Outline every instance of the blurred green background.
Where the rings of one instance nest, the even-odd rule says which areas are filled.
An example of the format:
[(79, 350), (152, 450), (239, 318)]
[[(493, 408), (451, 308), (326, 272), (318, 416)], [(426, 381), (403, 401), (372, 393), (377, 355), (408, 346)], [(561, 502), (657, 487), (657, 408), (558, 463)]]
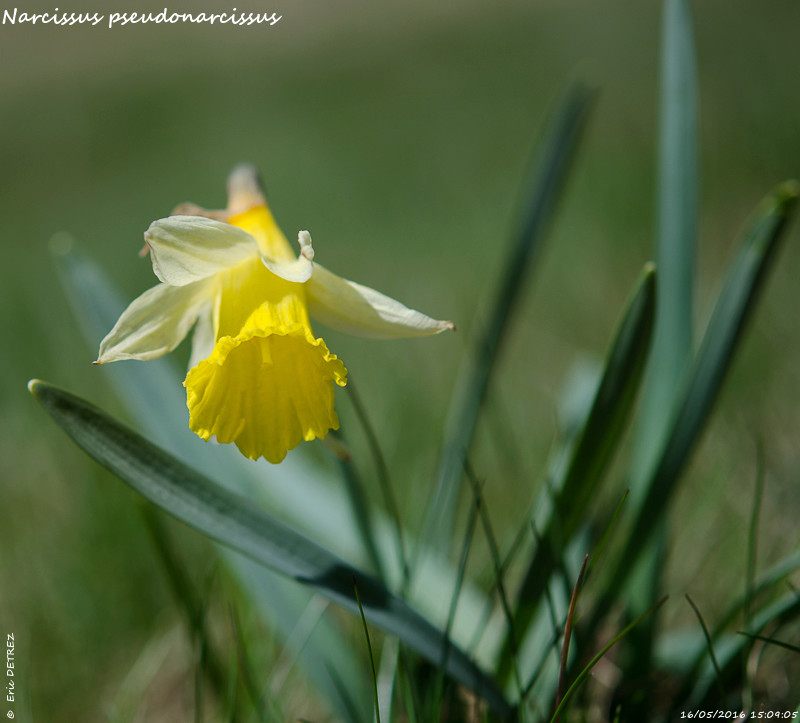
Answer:
[[(601, 91), (542, 264), (517, 312), (478, 442), (477, 464), (502, 542), (518, 528), (524, 507), (539, 484), (554, 439), (559, 391), (576, 359), (603, 354), (640, 267), (652, 255), (660, 3), (621, 0), (394, 2), (281, 0), (264, 7), (239, 3), (239, 10), (276, 11), (284, 16), (275, 27), (144, 26), (80, 28), (0, 25), (0, 292), (2, 296), (0, 378), (0, 481), (3, 501), (0, 528), (0, 630), (17, 635), (18, 684), (37, 720), (101, 720), (116, 705), (136, 661), (163, 650), (163, 674), (141, 703), (141, 720), (179, 720), (189, 712), (190, 653), (132, 495), (81, 454), (42, 412), (24, 387), (32, 376), (54, 382), (118, 413), (120, 408), (67, 306), (48, 250), (52, 235), (66, 230), (107, 272), (129, 300), (154, 283), (149, 263), (136, 257), (147, 225), (187, 199), (211, 208), (225, 206), (224, 180), (234, 164), (247, 159), (262, 168), (274, 213), (289, 238), (307, 227), (323, 265), (458, 325), (458, 333), (429, 340), (381, 342), (324, 333), (330, 347), (345, 361), (379, 435), (407, 520), (416, 520), (430, 483), (450, 392), (463, 351), (481, 321), (514, 226), (521, 183), (547, 114), (571, 79), (586, 79)], [(762, 565), (797, 546), (800, 405), (800, 255), (795, 224), (702, 445), (685, 477), (675, 513), (668, 589), (678, 601), (687, 590), (712, 619), (720, 589), (743, 589), (745, 535), (756, 472), (756, 446), (763, 441), (767, 472), (759, 561)], [(800, 173), (800, 81), (796, 70), (800, 5), (794, 0), (706, 0), (693, 4), (701, 93), (701, 238), (698, 266), (699, 330), (753, 205), (776, 183)], [(174, 525), (197, 578), (209, 575), (205, 543)], [(339, 414), (357, 457), (363, 445), (345, 394), (340, 397)], [(99, 11), (163, 9), (114, 2), (98, 6)], [(688, 614), (677, 602), (666, 617)]]

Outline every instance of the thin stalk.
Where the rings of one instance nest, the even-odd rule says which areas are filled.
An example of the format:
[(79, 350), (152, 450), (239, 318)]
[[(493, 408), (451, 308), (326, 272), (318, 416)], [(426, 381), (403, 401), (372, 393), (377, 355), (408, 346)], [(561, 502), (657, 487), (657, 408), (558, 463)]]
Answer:
[(569, 650), (578, 597), (580, 592), (586, 571), (589, 555), (585, 554), (583, 561), (571, 598), (564, 631), (564, 639), (562, 647), (558, 685), (555, 703), (557, 708), (563, 697), (566, 682)]

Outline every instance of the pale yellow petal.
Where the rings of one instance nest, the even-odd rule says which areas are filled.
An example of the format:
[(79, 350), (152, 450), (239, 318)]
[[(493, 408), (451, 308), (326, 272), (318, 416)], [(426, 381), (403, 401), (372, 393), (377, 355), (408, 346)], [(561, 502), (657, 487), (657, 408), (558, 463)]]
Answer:
[(174, 286), (182, 286), (210, 276), (259, 255), (258, 245), (255, 239), (242, 229), (213, 219), (196, 216), (182, 216), (178, 215), (158, 220), (152, 223), (144, 236), (150, 250), (154, 273), (160, 280)]
[(199, 315), (210, 308), (212, 288), (207, 280), (184, 286), (174, 286), (160, 284), (145, 292), (132, 302), (120, 317), (113, 328), (101, 343), (97, 363), (103, 363), (126, 359), (147, 360), (157, 358), (174, 349), (185, 337)]
[(315, 263), (312, 276), (305, 286), (308, 294), (309, 313), (316, 319), (334, 329), (361, 336), (379, 338), (403, 338), (428, 336), (455, 328), (452, 322), (436, 320), (410, 308), (395, 300), (375, 290), (340, 277)]

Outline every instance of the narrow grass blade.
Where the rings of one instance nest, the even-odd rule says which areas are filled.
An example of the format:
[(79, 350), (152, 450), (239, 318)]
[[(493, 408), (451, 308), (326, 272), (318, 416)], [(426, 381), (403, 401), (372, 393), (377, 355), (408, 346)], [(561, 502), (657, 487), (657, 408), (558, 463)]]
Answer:
[(159, 512), (152, 505), (142, 502), (141, 511), (143, 519), (164, 572), (164, 577), (185, 617), (191, 638), (199, 641), (205, 653), (201, 658), (204, 672), (220, 700), (226, 700), (226, 678), (224, 669), (213, 643), (206, 621), (205, 613), (200, 596), (191, 583), (169, 539)]
[[(790, 624), (800, 619), (800, 597), (793, 591), (753, 615), (752, 628), (748, 635), (734, 635), (717, 644), (716, 649), (718, 665), (727, 681), (729, 674), (733, 672), (738, 665), (745, 650), (752, 645), (752, 635), (757, 635), (768, 626)], [(716, 698), (717, 694), (709, 692), (714, 679), (713, 668), (708, 664), (688, 681), (693, 687), (691, 694), (679, 699), (684, 709), (699, 705), (707, 700)]]
[(355, 575), (353, 575), (353, 585), (355, 597), (363, 627), (367, 645), (371, 669), (374, 701), (376, 719), (377, 723), (381, 723), (380, 706), (379, 701), (377, 676), (372, 647), (367, 623), (359, 593), (357, 580)]
[[(641, 380), (649, 348), (655, 312), (656, 278), (653, 265), (646, 265), (622, 320), (607, 358), (604, 371), (587, 419), (573, 451), (562, 480), (555, 481), (556, 500), (520, 588), (514, 617), (517, 634), (522, 636), (526, 633), (556, 565), (558, 557), (557, 550), (562, 550), (585, 518), (599, 484), (626, 427)], [(499, 667), (502, 679), (506, 678), (511, 643), (509, 639), (501, 653)]]
[(729, 273), (711, 318), (686, 391), (672, 425), (670, 434), (654, 472), (647, 496), (637, 511), (634, 526), (607, 589), (609, 598), (621, 592), (624, 584), (665, 513), (666, 506), (680, 474), (703, 429), (763, 285), (769, 265), (779, 246), (783, 230), (795, 205), (800, 189), (798, 182), (790, 181), (782, 184), (760, 205), (742, 248)]
[(714, 649), (714, 645), (707, 626), (700, 611), (690, 596), (686, 593), (685, 597), (692, 608), (702, 629), (706, 644), (706, 648), (714, 670), (719, 694), (719, 700), (723, 703), (726, 699), (725, 690), (722, 678), (722, 673)]
[[(455, 586), (451, 598), (445, 631), (448, 641), (453, 626), (461, 590), (466, 574), (467, 565), (476, 527), (478, 512), (477, 503), (472, 505), (470, 509), (462, 545), (458, 573)], [(444, 672), (448, 653), (448, 646), (442, 653), (442, 660), (435, 682), (433, 700), (437, 702), (442, 701), (444, 696), (445, 682)]]
[(660, 110), (660, 127), (658, 177), (657, 227), (655, 257), (659, 276), (657, 295), (657, 311), (652, 351), (642, 392), (632, 463), (632, 501), (636, 502), (644, 492), (639, 489), (648, 481), (647, 476), (667, 434), (670, 415), (664, 411), (673, 409), (691, 362), (692, 352), (693, 289), (698, 219), (698, 102), (696, 62), (692, 26), (688, 0), (665, 0), (663, 8), (661, 49)]
[[(237, 666), (240, 671), (243, 684), (251, 700), (256, 719), (260, 723), (269, 723), (271, 717), (277, 720), (281, 719), (280, 710), (275, 701), (270, 697), (264, 696), (260, 690), (256, 681), (256, 674), (248, 652), (247, 642), (236, 610), (231, 606), (230, 614), (232, 629), (235, 637)], [(267, 702), (269, 703), (272, 714), (268, 713)]]
[(746, 573), (745, 578), (746, 582), (744, 616), (745, 625), (749, 625), (751, 617), (751, 606), (755, 585), (758, 536), (758, 528), (763, 497), (765, 474), (764, 447), (760, 441), (757, 448), (756, 463), (756, 476), (753, 502), (747, 539)]
[(508, 261), (503, 271), (486, 328), (476, 341), (473, 352), (461, 370), (445, 430), (445, 439), (432, 499), (422, 532), (420, 549), (425, 550), (429, 544), (445, 554), (451, 545), (453, 524), (463, 473), (464, 465), (498, 354), (505, 337), (513, 310), (540, 249), (546, 231), (553, 216), (590, 108), (592, 93), (582, 86), (575, 86), (567, 95), (549, 128), (537, 155), (530, 188), (525, 206), (525, 215), (519, 235), (508, 256)]
[(580, 593), (587, 567), (589, 557), (587, 553), (584, 558), (579, 575), (572, 593), (567, 617), (565, 625), (561, 656), (558, 686), (555, 702), (557, 708), (563, 698), (566, 682), (570, 643), (575, 617), (578, 597)]
[[(505, 588), (502, 566), (499, 549), (496, 539), (488, 514), (479, 483), (468, 463), (466, 463), (466, 472), (472, 488), (475, 501), (475, 506), (479, 514), (484, 531), (493, 565), (495, 578), (495, 584), (509, 631), (509, 640), (514, 641), (516, 637), (514, 631), (514, 618)], [(520, 698), (522, 694), (522, 681), (519, 673), (517, 648), (514, 644), (511, 649), (511, 661), (516, 685)]]
[(752, 639), (757, 640), (786, 649), (792, 652), (800, 654), (800, 646), (795, 645), (770, 637), (749, 633), (745, 631), (738, 631), (738, 634)]
[[(367, 498), (362, 481), (351, 459), (338, 458), (339, 465), (353, 517), (360, 535), (364, 549), (369, 560), (371, 568), (382, 581), (386, 582), (386, 574), (383, 562), (376, 543), (373, 521), (367, 502)], [(336, 432), (329, 435), (335, 440), (343, 440), (343, 434)]]
[(618, 642), (626, 635), (640, 624), (648, 617), (659, 609), (667, 600), (669, 596), (665, 596), (652, 607), (639, 616), (629, 624), (600, 650), (580, 673), (572, 684), (568, 689), (563, 698), (556, 708), (551, 718), (551, 723), (556, 723), (565, 710), (571, 699), (580, 688), (586, 681), (591, 671), (600, 659)]
[[(437, 665), (446, 639), (441, 632), (375, 580), (357, 570), (279, 521), (260, 511), (249, 501), (212, 482), (87, 402), (41, 381), (32, 381), (29, 388), (45, 409), (73, 440), (92, 457), (145, 497), (179, 519), (215, 540), (235, 549), (266, 567), (297, 581), (352, 612), (359, 612), (352, 590), (352, 576), (356, 574), (365, 615), (370, 622), (389, 634), (396, 635), (409, 647)], [(448, 659), (448, 673), (458, 682), (483, 698), (498, 715), (510, 719), (514, 711), (494, 684), (459, 648), (451, 644)]]
[(364, 433), (376, 470), (377, 480), (384, 499), (384, 504), (394, 524), (397, 539), (398, 557), (402, 572), (403, 586), (407, 586), (410, 576), (410, 570), (406, 552), (402, 519), (400, 512), (400, 508), (393, 490), (389, 473), (376, 432), (370, 421), (365, 407), (350, 375), (347, 386), (348, 396)]
[[(721, 617), (711, 632), (710, 637), (713, 642), (717, 643), (738, 617), (751, 608), (748, 625), (752, 629), (759, 629), (754, 621), (758, 615), (752, 611), (752, 605), (757, 597), (771, 589), (781, 581), (800, 568), (800, 550), (797, 550), (774, 565), (759, 577), (746, 592), (733, 602)], [(681, 691), (677, 694), (675, 699), (682, 701), (686, 699), (691, 689), (699, 678), (701, 669), (706, 658), (706, 648), (700, 648), (692, 660), (688, 661), (685, 670), (685, 683)]]

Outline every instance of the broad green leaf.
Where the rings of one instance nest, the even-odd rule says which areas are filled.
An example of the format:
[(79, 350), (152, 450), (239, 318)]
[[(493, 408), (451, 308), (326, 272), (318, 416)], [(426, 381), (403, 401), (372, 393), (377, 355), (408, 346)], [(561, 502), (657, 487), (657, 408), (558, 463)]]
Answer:
[(631, 474), (632, 502), (636, 502), (646, 490), (639, 489), (647, 482), (647, 474), (655, 460), (668, 430), (669, 416), (663, 411), (673, 409), (692, 359), (692, 336), (694, 265), (697, 239), (698, 193), (698, 124), (696, 63), (691, 19), (687, 0), (665, 0), (662, 20), (657, 225), (655, 256), (659, 279), (652, 353), (649, 358), (638, 416)]
[[(779, 185), (760, 205), (739, 254), (728, 275), (707, 328), (703, 342), (681, 403), (671, 425), (671, 431), (654, 471), (647, 496), (634, 515), (634, 525), (607, 588), (606, 603), (619, 593), (666, 511), (668, 502), (683, 468), (699, 438), (735, 353), (766, 277), (767, 270), (779, 246), (783, 230), (795, 205), (800, 187), (794, 180)], [(601, 604), (598, 609), (608, 607)]]
[(476, 341), (459, 374), (445, 430), (445, 439), (431, 503), (428, 507), (420, 543), (420, 551), (423, 555), (429, 545), (446, 554), (452, 542), (452, 531), (463, 475), (464, 465), (490, 381), (514, 309), (539, 252), (565, 183), (568, 171), (589, 112), (593, 94), (582, 86), (574, 86), (567, 95), (547, 131), (536, 158), (524, 209), (524, 217), (516, 242), (510, 251), (497, 288), (488, 323)]
[[(139, 427), (184, 461), (202, 469), (211, 478), (250, 498), (342, 557), (362, 566), (371, 564), (357, 525), (357, 511), (343, 497), (332, 467), (313, 464), (302, 448), (292, 451), (280, 466), (246, 460), (230, 446), (206, 444), (189, 430), (183, 389), (170, 358), (141, 363), (134, 361), (103, 365), (90, 370), (108, 379)], [(363, 720), (370, 719), (369, 684), (362, 662), (333, 621), (326, 616), (316, 623), (312, 636), (293, 648), (309, 678), (343, 720), (349, 718), (353, 700), (360, 704)], [(102, 270), (68, 238), (54, 244), (58, 269), (76, 318), (82, 323), (90, 350), (87, 354), (87, 366), (101, 340), (125, 305)], [(303, 625), (303, 611), (314, 605), (310, 591), (221, 546), (221, 555), (266, 620), (281, 636)], [(451, 592), (458, 584), (458, 571), (440, 559), (429, 557), (416, 571), (415, 585), (409, 593), (411, 602), (428, 617), (444, 627)], [(399, 587), (408, 574), (396, 555), (398, 531), (395, 523), (375, 508), (368, 509), (376, 543), (390, 580)], [(485, 593), (464, 580), (457, 614), (449, 629), (453, 639), (464, 642), (473, 634), (475, 621), (487, 604)], [(494, 653), (489, 635), (474, 654), (488, 665)]]
[[(556, 497), (519, 591), (514, 616), (515, 628), (520, 638), (525, 634), (566, 546), (586, 517), (606, 469), (623, 435), (641, 380), (649, 348), (655, 311), (656, 277), (652, 265), (646, 265), (618, 329), (606, 361), (605, 368), (589, 413), (562, 477), (554, 481)], [(504, 675), (509, 671), (511, 643), (509, 639), (499, 659), (499, 669)]]
[[(353, 613), (359, 614), (353, 588), (353, 577), (357, 581), (361, 603), (368, 622), (397, 637), (407, 646), (435, 664), (439, 664), (443, 648), (449, 644), (442, 633), (376, 580), (349, 565), (328, 551), (257, 508), (251, 502), (212, 482), (125, 426), (87, 402), (41, 381), (31, 381), (30, 387), (33, 394), (51, 416), (84, 451), (142, 495), (178, 519), (257, 562), (302, 584)], [(515, 713), (495, 685), (460, 649), (450, 643), (446, 669), (452, 678), (484, 699), (498, 715), (508, 719)]]
[[(166, 445), (185, 461), (190, 461), (241, 494), (262, 497), (272, 477), (280, 476), (271, 487), (276, 493), (267, 500), (271, 509), (278, 509), (294, 519), (304, 516), (322, 535), (330, 528), (328, 538), (342, 540), (341, 526), (352, 530), (347, 514), (323, 494), (328, 480), (320, 480), (318, 489), (313, 485), (325, 472), (316, 469), (313, 477), (302, 456), (292, 455), (278, 468), (247, 462), (234, 450), (222, 446), (205, 444), (189, 429), (185, 395), (175, 368), (167, 358), (143, 363), (134, 361), (105, 365), (92, 371), (110, 379), (117, 394), (140, 427)], [(345, 638), (328, 619), (323, 618), (314, 626), (313, 635), (296, 646), (291, 638), (285, 642), (298, 657), (305, 672), (339, 717), (365, 722), (371, 720), (368, 681), (361, 665)], [(70, 238), (63, 235), (53, 243), (58, 271), (67, 296), (92, 353), (126, 306), (101, 270), (78, 250)], [(219, 550), (229, 568), (265, 620), (270, 621), (278, 635), (288, 635), (300, 625), (313, 597), (309, 592), (247, 558), (224, 547)], [(330, 522), (331, 517), (339, 521), (340, 528), (337, 536)], [(358, 541), (355, 535), (346, 549), (357, 549)], [(291, 495), (304, 495), (303, 501)]]
[[(693, 327), (694, 269), (698, 231), (698, 202), (699, 192), (697, 71), (689, 0), (664, 0), (662, 23), (660, 90), (660, 126), (658, 172), (657, 226), (655, 256), (659, 277), (653, 345), (643, 386), (631, 456), (630, 486), (632, 506), (636, 509), (647, 493), (651, 471), (669, 431), (669, 424), (692, 361)], [(646, 606), (659, 590), (663, 565), (646, 563), (636, 570), (628, 591), (640, 607)], [(631, 635), (635, 655), (630, 664), (632, 670), (649, 665), (656, 620), (654, 616)], [(649, 549), (642, 559), (657, 560), (664, 556), (667, 545), (667, 529), (663, 527), (650, 538)], [(643, 692), (642, 698), (652, 697), (649, 692)]]

